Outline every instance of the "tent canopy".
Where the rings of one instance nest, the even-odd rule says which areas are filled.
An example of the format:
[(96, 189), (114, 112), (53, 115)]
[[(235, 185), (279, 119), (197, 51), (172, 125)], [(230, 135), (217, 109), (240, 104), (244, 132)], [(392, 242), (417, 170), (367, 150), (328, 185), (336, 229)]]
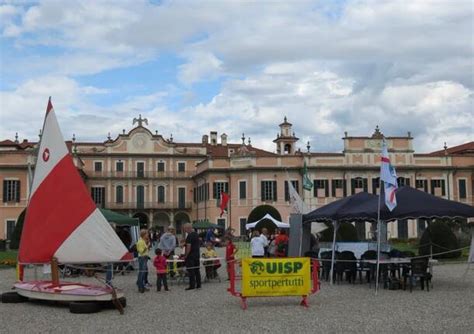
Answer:
[(139, 226), (139, 219), (130, 217), (111, 210), (105, 209), (100, 209), (101, 212), (104, 216), (108, 222), (117, 224), (118, 225)]
[[(380, 219), (384, 221), (389, 221), (399, 219), (413, 219), (422, 218), (426, 219), (443, 218), (467, 218), (474, 217), (474, 207), (454, 201), (446, 200), (408, 186), (398, 188), (396, 194), (397, 206), (391, 213), (384, 203), (383, 192), (380, 201)], [(379, 196), (362, 192), (331, 203), (313, 211), (303, 216), (303, 222), (307, 223), (315, 221), (330, 221), (334, 220), (339, 221), (377, 221), (377, 215)]]
[(290, 226), (290, 225), (277, 220), (267, 213), (266, 215), (257, 221), (255, 222), (246, 224), (246, 229), (248, 230), (252, 228), (255, 228), (257, 224), (264, 220), (270, 220), (276, 227), (281, 228), (289, 228)]
[[(365, 220), (369, 221), (374, 219), (372, 213), (371, 201), (377, 200), (378, 196), (363, 192), (361, 192), (354, 195), (340, 199), (315, 210), (307, 214), (303, 215), (303, 223), (321, 222), (344, 221)], [(353, 208), (357, 209), (355, 213)]]
[(223, 227), (216, 224), (211, 223), (207, 221), (200, 221), (195, 223), (191, 226), (195, 229), (222, 229)]

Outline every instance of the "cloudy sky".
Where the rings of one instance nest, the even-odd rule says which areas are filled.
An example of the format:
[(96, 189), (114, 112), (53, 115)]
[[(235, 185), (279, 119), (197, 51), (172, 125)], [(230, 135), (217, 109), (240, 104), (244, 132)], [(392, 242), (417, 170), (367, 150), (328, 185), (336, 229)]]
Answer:
[(172, 133), (175, 141), (200, 141), (202, 134), (215, 130), (228, 133), (232, 142), (238, 142), (242, 132), (251, 137), (253, 144), (272, 151), (279, 124), (287, 114), (303, 149), (309, 139), (313, 151), (341, 151), (344, 130), (351, 135), (371, 135), (377, 124), (386, 136), (401, 136), (410, 131), (415, 138), (415, 151), (424, 152), (440, 149), (445, 141), (451, 146), (474, 140), (473, 82), (474, 70), (473, 2), (468, 0), (382, 1), (378, 0), (330, 1), (132, 1), (0, 1), (0, 37), (1, 47), (0, 98), (1, 102), (0, 139), (11, 138), (18, 132), (21, 139), (37, 140), (48, 96), (52, 97), (65, 138), (71, 138), (74, 132), (79, 140), (105, 140), (109, 131), (113, 136), (132, 127), (132, 119), (140, 113), (149, 120), (149, 127), (168, 137)]

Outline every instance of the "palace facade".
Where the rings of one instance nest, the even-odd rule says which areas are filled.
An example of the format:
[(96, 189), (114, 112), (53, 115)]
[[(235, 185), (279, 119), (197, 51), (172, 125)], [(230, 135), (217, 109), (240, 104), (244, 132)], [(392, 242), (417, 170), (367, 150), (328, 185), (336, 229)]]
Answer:
[[(110, 135), (105, 142), (79, 142), (74, 139), (67, 143), (76, 165), (83, 177), (97, 206), (117, 211), (139, 218), (142, 225), (162, 229), (171, 224), (175, 225), (179, 231), (183, 223), (204, 220), (235, 229), (237, 235), (245, 233), (245, 225), (252, 210), (261, 205), (269, 205), (276, 209), (283, 221), (288, 222), (291, 211), (287, 181), (291, 182), (312, 210), (339, 198), (363, 191), (379, 193), (379, 156), (383, 136), (377, 127), (371, 136), (351, 136), (346, 132), (343, 137), (344, 149), (341, 153), (312, 153), (308, 142), (305, 152), (295, 148), (299, 140), (285, 116), (275, 140), (275, 151), (271, 152), (254, 147), (242, 134), (241, 143), (230, 143), (225, 133), (213, 132), (203, 135), (200, 142), (188, 143), (174, 141), (148, 129), (146, 119), (133, 119), (138, 125), (129, 131), (124, 131), (113, 140)], [(399, 185), (409, 185), (441, 197), (473, 205), (474, 171), (474, 142), (429, 153), (415, 153), (411, 133), (404, 136), (386, 137), (390, 156), (399, 177)], [(17, 139), (0, 141), (0, 181), (3, 186), (0, 207), (0, 239), (9, 239), (19, 215), (26, 206), (37, 152), (37, 143)], [(419, 236), (426, 224), (421, 221), (399, 221), (388, 225), (388, 238), (413, 238)], [(302, 190), (302, 172), (305, 161), (314, 188), (310, 191)], [(230, 193), (228, 212), (220, 217), (219, 201), (221, 192)], [(360, 238), (371, 238), (370, 224), (356, 224)]]

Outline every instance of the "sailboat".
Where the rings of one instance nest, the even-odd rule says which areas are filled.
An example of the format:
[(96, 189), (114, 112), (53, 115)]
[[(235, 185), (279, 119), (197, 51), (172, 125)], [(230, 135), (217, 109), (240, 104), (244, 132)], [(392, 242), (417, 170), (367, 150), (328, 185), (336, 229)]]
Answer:
[(93, 201), (75, 165), (62, 136), (53, 106), (50, 98), (48, 102), (28, 206), (19, 249), (18, 261), (20, 266), (51, 264), (51, 280), (33, 281), (23, 281), (23, 277), (14, 285), (14, 289), (21, 298), (69, 302), (71, 312), (83, 310), (87, 313), (91, 310), (96, 310), (98, 305), (104, 302), (113, 302), (123, 314), (123, 310), (120, 301), (124, 302), (123, 292), (108, 285), (103, 286), (59, 281), (58, 264), (105, 263), (117, 262), (131, 259), (131, 255)]

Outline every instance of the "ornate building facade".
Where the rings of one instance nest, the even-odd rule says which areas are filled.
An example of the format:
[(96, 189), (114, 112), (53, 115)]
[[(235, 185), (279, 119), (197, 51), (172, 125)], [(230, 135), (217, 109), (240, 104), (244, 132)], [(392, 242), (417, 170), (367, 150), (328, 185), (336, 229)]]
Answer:
[[(234, 228), (237, 234), (245, 233), (244, 227), (252, 210), (261, 205), (269, 205), (276, 209), (283, 221), (288, 222), (291, 211), (287, 182), (291, 181), (309, 207), (314, 209), (340, 198), (362, 191), (379, 193), (379, 165), (380, 149), (383, 136), (377, 127), (372, 136), (358, 137), (343, 134), (344, 150), (340, 153), (323, 153), (311, 152), (308, 142), (306, 153), (296, 148), (298, 139), (286, 117), (275, 140), (275, 151), (271, 152), (254, 147), (242, 134), (241, 143), (228, 143), (227, 134), (214, 132), (202, 136), (201, 141), (192, 143), (176, 142), (148, 129), (146, 120), (140, 117), (133, 122), (138, 125), (126, 133), (125, 129), (113, 140), (110, 135), (105, 142), (78, 142), (74, 139), (67, 143), (78, 169), (82, 174), (94, 200), (98, 206), (114, 210), (139, 218), (143, 226), (161, 229), (173, 223), (179, 231), (183, 223), (204, 220)], [(412, 186), (435, 195), (473, 205), (474, 171), (474, 142), (429, 153), (414, 153), (413, 138), (409, 132), (406, 136), (386, 137), (390, 155), (399, 176), (399, 184)], [(32, 172), (35, 163), (37, 143), (15, 139), (0, 141), (0, 181), (3, 186), (0, 219), (0, 239), (10, 237), (19, 215), (27, 203)], [(424, 228), (425, 222), (399, 221), (388, 225), (388, 238), (415, 238)], [(314, 187), (310, 192), (302, 189), (302, 172), (305, 161)], [(221, 192), (230, 193), (228, 212), (220, 217), (219, 199)], [(356, 224), (360, 238), (371, 238), (370, 224)]]

